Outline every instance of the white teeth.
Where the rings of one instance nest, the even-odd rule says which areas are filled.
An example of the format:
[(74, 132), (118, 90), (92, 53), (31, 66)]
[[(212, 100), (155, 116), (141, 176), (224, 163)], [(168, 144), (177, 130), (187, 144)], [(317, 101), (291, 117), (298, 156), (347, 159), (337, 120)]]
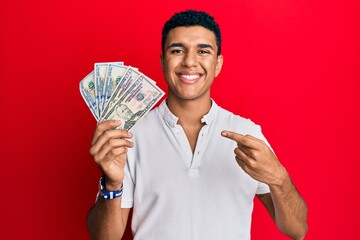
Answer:
[(180, 75), (181, 78), (184, 78), (188, 80), (193, 80), (199, 78), (199, 75)]

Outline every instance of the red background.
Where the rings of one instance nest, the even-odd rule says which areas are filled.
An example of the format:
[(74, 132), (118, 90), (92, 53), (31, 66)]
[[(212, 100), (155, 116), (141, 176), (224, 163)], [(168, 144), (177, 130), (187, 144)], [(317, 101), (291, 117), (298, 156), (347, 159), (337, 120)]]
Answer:
[[(91, 139), (96, 123), (80, 95), (78, 85), (81, 79), (91, 71), (95, 62), (120, 61), (138, 68), (156, 81), (161, 88), (166, 89), (159, 62), (161, 29), (163, 24), (174, 12), (190, 8), (205, 10), (213, 14), (222, 27), (224, 64), (223, 70), (213, 85), (212, 96), (218, 104), (259, 124), (281, 161), (285, 165), (309, 207), (309, 231), (306, 239), (356, 239), (359, 212), (358, 168), (359, 154), (359, 68), (360, 6), (357, 0), (292, 0), (188, 1), (162, 0), (148, 1), (29, 1), (20, 0), (0, 2), (0, 45), (1, 101), (0, 190), (0, 239), (88, 239), (85, 218), (94, 201), (100, 173), (88, 153)], [(285, 239), (256, 199), (253, 218), (252, 239)]]

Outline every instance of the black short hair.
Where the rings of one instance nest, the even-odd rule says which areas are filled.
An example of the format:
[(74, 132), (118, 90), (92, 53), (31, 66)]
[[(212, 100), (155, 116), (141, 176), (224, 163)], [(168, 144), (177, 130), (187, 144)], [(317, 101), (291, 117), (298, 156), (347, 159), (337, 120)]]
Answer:
[(185, 26), (201, 26), (211, 31), (215, 34), (217, 47), (218, 47), (217, 55), (221, 55), (221, 34), (219, 26), (217, 22), (215, 22), (214, 17), (205, 12), (201, 11), (191, 10), (186, 10), (186, 11), (175, 13), (164, 25), (162, 32), (162, 50), (164, 53), (164, 47), (169, 31), (177, 27)]

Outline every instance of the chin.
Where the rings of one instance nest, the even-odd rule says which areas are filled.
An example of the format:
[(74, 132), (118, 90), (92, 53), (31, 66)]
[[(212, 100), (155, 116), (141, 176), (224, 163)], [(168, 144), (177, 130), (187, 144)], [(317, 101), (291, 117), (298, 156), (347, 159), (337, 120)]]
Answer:
[(206, 98), (210, 98), (210, 96), (205, 93), (184, 93), (182, 94), (176, 94), (177, 98), (185, 100), (196, 100)]
[(189, 89), (188, 87), (186, 88), (168, 88), (169, 93), (169, 97), (173, 97), (178, 99), (189, 100), (195, 100), (205, 98), (210, 98), (210, 89), (205, 89), (200, 87)]

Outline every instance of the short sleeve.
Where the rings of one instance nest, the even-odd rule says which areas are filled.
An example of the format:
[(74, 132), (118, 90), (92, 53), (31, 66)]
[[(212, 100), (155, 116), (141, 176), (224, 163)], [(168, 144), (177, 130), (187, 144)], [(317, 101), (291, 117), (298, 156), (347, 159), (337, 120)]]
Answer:
[(124, 169), (124, 175), (125, 173), (123, 184), (123, 192), (121, 206), (123, 208), (131, 208), (133, 207), (134, 197), (134, 191), (135, 185), (131, 177), (130, 169), (129, 164), (128, 158)]
[(268, 185), (261, 182), (259, 182), (258, 185), (256, 192), (256, 194), (261, 194), (270, 193), (270, 190)]

